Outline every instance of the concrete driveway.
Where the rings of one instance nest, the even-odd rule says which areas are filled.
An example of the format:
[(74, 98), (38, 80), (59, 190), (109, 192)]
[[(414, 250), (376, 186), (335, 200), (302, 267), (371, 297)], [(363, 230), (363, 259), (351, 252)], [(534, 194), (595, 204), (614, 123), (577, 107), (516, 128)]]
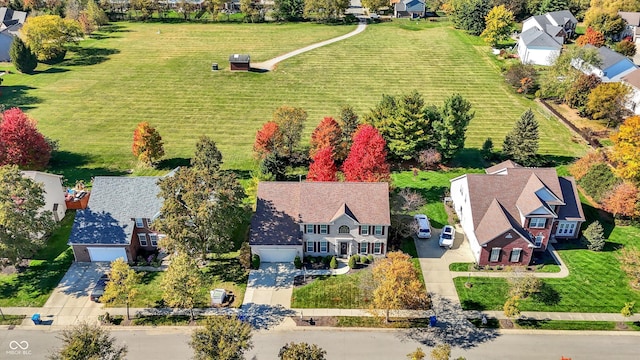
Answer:
[[(84, 321), (96, 320), (98, 315), (103, 314), (102, 304), (91, 302), (89, 296), (94, 285), (101, 275), (107, 273), (109, 269), (109, 263), (78, 263), (74, 262), (53, 292), (41, 310), (40, 314), (44, 324), (60, 326), (66, 326), (75, 324)], [(30, 318), (24, 321), (22, 325), (27, 325), (34, 326)]]
[(474, 260), (467, 240), (462, 232), (456, 226), (456, 235), (452, 249), (441, 248), (438, 244), (438, 240), (441, 229), (433, 229), (433, 233), (431, 239), (414, 239), (427, 289), (427, 291), (449, 300), (455, 304), (459, 304), (458, 296), (449, 269), (449, 264), (456, 262), (474, 262)]
[(243, 303), (243, 307), (248, 304), (279, 306), (286, 308), (290, 308), (294, 277), (298, 272), (292, 263), (262, 263), (260, 269), (251, 271), (249, 277)]

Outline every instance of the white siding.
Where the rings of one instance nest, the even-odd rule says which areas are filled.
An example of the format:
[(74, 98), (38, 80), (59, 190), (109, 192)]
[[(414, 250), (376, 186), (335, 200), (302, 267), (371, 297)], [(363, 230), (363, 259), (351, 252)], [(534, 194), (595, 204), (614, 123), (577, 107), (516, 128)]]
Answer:
[(523, 64), (531, 64), (549, 66), (553, 64), (556, 58), (560, 55), (560, 49), (542, 48), (528, 48), (520, 38), (518, 44), (518, 53), (520, 60)]
[(252, 254), (256, 254), (260, 256), (261, 262), (293, 262), (295, 256), (299, 256), (302, 260), (302, 246), (298, 245), (284, 245), (280, 246), (272, 245), (252, 245), (251, 248)]
[(474, 233), (473, 216), (470, 205), (468, 183), (466, 175), (463, 175), (451, 181), (450, 193), (455, 211), (460, 221), (461, 226), (469, 242), (474, 257), (477, 263), (480, 256), (481, 248)]
[(30, 178), (37, 183), (43, 184), (45, 202), (45, 206), (40, 210), (54, 212), (57, 203), (57, 209), (53, 215), (53, 219), (59, 221), (65, 216), (66, 208), (65, 198), (64, 194), (65, 190), (61, 181), (61, 176), (37, 171), (22, 171), (23, 176)]

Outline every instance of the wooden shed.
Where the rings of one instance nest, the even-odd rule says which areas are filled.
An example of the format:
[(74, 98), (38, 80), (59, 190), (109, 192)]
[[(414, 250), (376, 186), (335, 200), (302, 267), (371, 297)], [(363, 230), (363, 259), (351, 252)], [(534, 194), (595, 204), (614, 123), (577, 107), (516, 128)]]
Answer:
[(250, 69), (250, 56), (247, 54), (234, 54), (229, 57), (230, 66), (230, 70), (247, 71), (251, 70)]

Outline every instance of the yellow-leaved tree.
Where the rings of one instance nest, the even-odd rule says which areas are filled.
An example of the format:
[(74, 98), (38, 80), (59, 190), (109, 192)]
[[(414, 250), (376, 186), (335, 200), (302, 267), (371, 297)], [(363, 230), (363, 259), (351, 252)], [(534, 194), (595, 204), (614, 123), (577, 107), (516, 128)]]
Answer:
[(496, 6), (491, 9), (485, 18), (485, 23), (486, 25), (485, 29), (480, 36), (489, 44), (492, 46), (496, 46), (499, 41), (507, 39), (511, 32), (514, 19), (513, 12), (507, 9), (504, 4), (499, 6)]
[(620, 127), (618, 132), (611, 137), (614, 145), (610, 155), (612, 160), (616, 163), (616, 171), (620, 177), (640, 183), (640, 116), (631, 116), (626, 119)]
[(44, 62), (50, 62), (61, 61), (64, 57), (67, 51), (66, 46), (69, 43), (76, 43), (82, 36), (82, 31), (79, 24), (76, 20), (68, 19), (63, 19), (57, 15), (40, 15), (42, 16), (28, 17), (21, 30), (25, 42), (36, 55), (38, 60)]
[(111, 263), (111, 267), (109, 275), (109, 281), (106, 286), (103, 294), (99, 301), (106, 303), (113, 303), (117, 305), (126, 304), (127, 319), (130, 319), (129, 308), (130, 304), (138, 293), (137, 288), (141, 280), (141, 275), (136, 273), (121, 257)]
[(430, 301), (423, 284), (419, 279), (418, 271), (412, 264), (410, 256), (402, 252), (389, 252), (386, 258), (380, 259), (375, 262), (372, 269), (373, 285), (372, 299), (370, 307), (370, 312), (376, 316), (384, 314), (385, 322), (389, 321), (390, 310), (410, 309), (419, 310), (427, 310), (430, 306)]

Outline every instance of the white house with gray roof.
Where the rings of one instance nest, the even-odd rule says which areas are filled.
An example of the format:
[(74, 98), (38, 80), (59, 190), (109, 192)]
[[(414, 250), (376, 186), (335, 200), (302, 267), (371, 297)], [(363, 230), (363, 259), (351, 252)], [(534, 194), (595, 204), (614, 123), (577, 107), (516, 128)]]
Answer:
[(563, 44), (575, 34), (575, 28), (577, 24), (577, 19), (567, 10), (563, 10), (530, 17), (523, 22), (522, 32), (518, 40), (517, 47), (518, 54), (522, 63), (526, 64), (543, 65), (547, 66), (552, 65), (555, 60), (561, 53)]
[(585, 49), (597, 49), (601, 63), (599, 66), (593, 66), (589, 64), (585, 64), (581, 59), (575, 59), (572, 61), (572, 65), (588, 75), (593, 74), (599, 77), (604, 82), (618, 82), (622, 80), (622, 78), (636, 70), (637, 66), (628, 58), (604, 46), (597, 48), (589, 44), (584, 46)]
[(160, 177), (126, 177), (98, 176), (94, 179), (90, 198), (87, 209), (77, 211), (69, 242), (73, 249), (76, 261), (83, 262), (112, 261), (118, 258), (123, 258), (129, 262), (133, 262), (139, 253), (146, 251), (150, 252), (157, 249), (159, 239), (162, 235), (152, 230), (151, 225), (152, 220), (159, 214), (163, 201), (158, 196), (160, 190), (157, 184)]
[(0, 7), (0, 61), (10, 61), (9, 51), (14, 38), (14, 37), (18, 36), (18, 33), (25, 21), (27, 16), (26, 12), (10, 9), (6, 7)]

